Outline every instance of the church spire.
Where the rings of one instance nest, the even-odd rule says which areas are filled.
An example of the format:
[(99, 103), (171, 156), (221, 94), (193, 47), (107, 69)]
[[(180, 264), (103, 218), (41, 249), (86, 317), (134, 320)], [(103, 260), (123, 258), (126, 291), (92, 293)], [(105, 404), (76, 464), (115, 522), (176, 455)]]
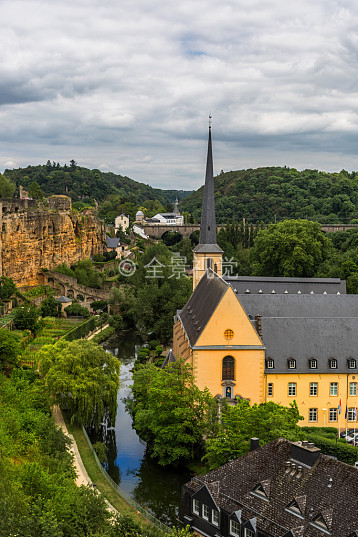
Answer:
[(194, 289), (208, 267), (212, 269), (221, 276), (222, 270), (222, 249), (217, 245), (216, 232), (215, 204), (214, 189), (213, 162), (212, 151), (211, 126), (211, 116), (209, 116), (209, 132), (206, 171), (201, 221), (200, 232), (200, 238), (199, 243), (193, 250), (194, 255), (193, 266), (193, 287)]
[(216, 228), (215, 207), (214, 188), (213, 165), (212, 149), (211, 130), (211, 121), (209, 124), (209, 131), (207, 157), (206, 171), (204, 191), (200, 232), (200, 244), (204, 245), (212, 245), (216, 244)]

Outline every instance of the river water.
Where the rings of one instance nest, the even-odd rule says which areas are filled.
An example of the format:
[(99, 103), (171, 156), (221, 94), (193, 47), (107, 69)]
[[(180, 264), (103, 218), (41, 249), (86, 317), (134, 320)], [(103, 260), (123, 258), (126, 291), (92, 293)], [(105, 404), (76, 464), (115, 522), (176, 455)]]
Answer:
[(147, 509), (158, 519), (167, 525), (177, 524), (178, 509), (182, 484), (190, 479), (190, 474), (182, 469), (178, 471), (171, 468), (164, 468), (155, 463), (146, 453), (145, 443), (141, 441), (132, 426), (132, 420), (126, 409), (123, 401), (130, 393), (129, 387), (132, 382), (132, 375), (131, 370), (135, 360), (135, 346), (143, 343), (140, 337), (133, 333), (128, 333), (124, 335), (110, 340), (104, 345), (106, 349), (118, 357), (121, 361), (120, 386), (118, 393), (118, 406), (115, 424), (113, 428), (102, 427), (98, 434), (88, 431), (92, 442), (97, 440), (102, 441), (107, 445), (108, 450), (107, 454), (108, 462), (103, 465), (114, 481), (141, 505)]

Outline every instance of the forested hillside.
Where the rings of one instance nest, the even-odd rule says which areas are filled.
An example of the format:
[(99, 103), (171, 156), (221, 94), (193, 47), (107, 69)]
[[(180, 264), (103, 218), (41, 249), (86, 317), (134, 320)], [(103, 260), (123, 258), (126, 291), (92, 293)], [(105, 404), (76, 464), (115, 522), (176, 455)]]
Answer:
[(5, 170), (4, 174), (19, 187), (20, 184), (27, 190), (36, 182), (45, 196), (57, 194), (67, 195), (71, 197), (73, 201), (79, 201), (88, 198), (101, 202), (112, 195), (119, 195), (135, 204), (141, 205), (146, 200), (157, 200), (165, 207), (168, 202), (173, 203), (177, 195), (179, 200), (191, 192), (157, 189), (150, 186), (133, 180), (127, 177), (108, 172), (103, 172), (97, 169), (91, 170), (79, 166), (72, 160), (69, 165), (62, 166), (58, 163), (48, 161), (46, 165), (32, 166), (10, 170)]
[[(345, 223), (358, 218), (358, 176), (356, 172), (349, 173), (344, 170), (338, 173), (328, 173), (308, 169), (300, 172), (293, 168), (269, 167), (263, 168), (234, 171), (222, 173), (216, 177), (215, 182), (216, 216), (219, 223), (245, 218), (250, 222), (262, 221), (268, 223), (289, 218), (304, 218), (325, 223)], [(180, 203), (181, 210), (191, 213), (196, 220), (200, 220), (203, 191), (203, 186)]]

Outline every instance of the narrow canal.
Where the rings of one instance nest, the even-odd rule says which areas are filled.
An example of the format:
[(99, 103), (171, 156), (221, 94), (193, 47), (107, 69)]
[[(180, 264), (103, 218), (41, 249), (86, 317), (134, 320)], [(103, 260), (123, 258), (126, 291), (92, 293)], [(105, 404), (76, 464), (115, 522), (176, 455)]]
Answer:
[(146, 446), (139, 438), (132, 426), (132, 420), (126, 409), (123, 401), (130, 393), (129, 387), (132, 382), (132, 374), (131, 370), (134, 364), (136, 345), (142, 344), (140, 337), (133, 333), (127, 333), (123, 336), (119, 336), (115, 339), (112, 338), (103, 346), (121, 360), (120, 387), (118, 393), (118, 409), (114, 428), (104, 427), (96, 434), (88, 432), (92, 442), (101, 441), (107, 445), (108, 450), (107, 454), (108, 462), (103, 465), (108, 473), (117, 484), (135, 500), (162, 522), (169, 525), (177, 524), (181, 485), (190, 479), (190, 474), (182, 469), (178, 471), (171, 468), (164, 468), (155, 463), (146, 453)]

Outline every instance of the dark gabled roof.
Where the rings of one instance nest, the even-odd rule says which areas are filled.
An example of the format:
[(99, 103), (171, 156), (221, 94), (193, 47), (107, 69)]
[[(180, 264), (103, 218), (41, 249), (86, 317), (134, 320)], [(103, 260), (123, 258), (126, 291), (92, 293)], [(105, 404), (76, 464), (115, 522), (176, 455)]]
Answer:
[(193, 346), (200, 336), (215, 310), (228, 288), (228, 285), (212, 270), (208, 269), (204, 275), (200, 280), (189, 300), (182, 310), (178, 313), (178, 317), (181, 321), (188, 338), (190, 346)]
[[(358, 348), (357, 344), (358, 318), (269, 318), (263, 317), (261, 321), (262, 336), (266, 351), (266, 356), (274, 359), (274, 370), (266, 370), (277, 373), (293, 373), (288, 367), (288, 360), (292, 358), (296, 359), (297, 373), (312, 373), (309, 364), (309, 359), (313, 358), (317, 359), (317, 366), (316, 373), (347, 373), (353, 371), (348, 369), (348, 359), (354, 358), (358, 364)], [(332, 370), (329, 366), (330, 357), (337, 359), (337, 369)]]
[(72, 302), (72, 299), (71, 299), (67, 297), (62, 295), (62, 296), (55, 298), (56, 301), (62, 303), (67, 303)]
[(107, 235), (106, 236), (106, 244), (108, 248), (117, 248), (120, 244), (120, 239), (118, 238), (112, 238)]
[[(358, 295), (302, 295), (284, 295), (246, 294), (237, 296), (248, 315), (252, 318), (261, 315), (261, 330), (263, 342), (266, 348), (266, 356), (274, 359), (275, 367), (271, 372), (290, 372), (286, 361), (293, 357), (297, 362), (296, 373), (310, 373), (309, 360), (314, 357), (317, 361), (316, 373), (344, 373), (355, 371), (348, 369), (347, 360), (351, 358), (358, 360), (357, 336), (358, 330)], [(335, 358), (338, 362), (338, 368), (334, 370), (329, 369), (329, 358)]]
[(175, 356), (171, 348), (170, 350), (165, 358), (161, 367), (162, 369), (166, 367), (167, 365), (171, 363), (175, 363), (177, 361)]
[(244, 294), (237, 297), (247, 313), (253, 316), (260, 315), (263, 317), (306, 317), (317, 318), (358, 317), (358, 295), (285, 295)]
[[(332, 537), (347, 537), (358, 529), (358, 471), (353, 467), (327, 456), (320, 454), (315, 464), (311, 467), (293, 467), (291, 462), (287, 467), (287, 461), (291, 460), (291, 442), (281, 438), (228, 463), (206, 475), (194, 478), (184, 486), (184, 490), (192, 494), (203, 486), (215, 482), (220, 482), (218, 503), (220, 510), (229, 515), (241, 509), (243, 522), (256, 516), (258, 531), (276, 537), (290, 536), (323, 537), (324, 533), (310, 523), (317, 517), (322, 516), (325, 521)], [(270, 492), (268, 501), (250, 493), (257, 483), (270, 479)], [(303, 497), (307, 498), (305, 502), (299, 502), (303, 511), (301, 519), (286, 508), (295, 498), (297, 502)]]
[(346, 282), (337, 278), (298, 278), (247, 276), (225, 276), (224, 279), (232, 286), (236, 293), (243, 294), (250, 292), (252, 294), (298, 294), (310, 294), (311, 292), (319, 294), (327, 293), (328, 294), (346, 294)]

